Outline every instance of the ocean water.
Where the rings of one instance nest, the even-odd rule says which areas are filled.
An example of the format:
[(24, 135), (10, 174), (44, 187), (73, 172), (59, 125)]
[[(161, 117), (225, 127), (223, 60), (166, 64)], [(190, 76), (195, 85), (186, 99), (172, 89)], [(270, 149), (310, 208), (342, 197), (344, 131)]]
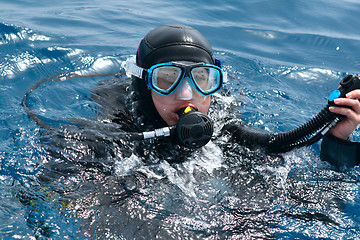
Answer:
[[(360, 72), (360, 37), (359, 20), (360, 2), (353, 0), (316, 0), (312, 1), (298, 0), (190, 1), (83, 1), (36, 1), (22, 0), (8, 1), (0, 0), (0, 221), (0, 239), (356, 239), (360, 238), (360, 226), (359, 167), (336, 172), (329, 164), (319, 160), (320, 144), (292, 151), (283, 155), (283, 161), (257, 161), (257, 156), (243, 149), (222, 152), (212, 143), (197, 152), (185, 163), (173, 164), (163, 161), (148, 166), (134, 155), (127, 156), (114, 147), (115, 155), (104, 158), (92, 157), (93, 162), (98, 161), (112, 171), (102, 171), (95, 167), (82, 165), (70, 154), (62, 157), (76, 165), (68, 169), (66, 163), (47, 183), (41, 175), (53, 159), (41, 138), (41, 129), (28, 117), (21, 104), (24, 95), (36, 82), (55, 74), (71, 71), (82, 73), (103, 73), (119, 71), (122, 62), (134, 54), (141, 39), (148, 31), (161, 24), (180, 23), (193, 26), (206, 36), (213, 47), (216, 57), (222, 60), (224, 68), (234, 77), (226, 85), (237, 100), (241, 100), (237, 110), (249, 124), (271, 132), (288, 131), (307, 121), (326, 105), (329, 93), (337, 87), (342, 77)], [(61, 124), (71, 118), (92, 119), (101, 114), (101, 109), (91, 98), (91, 91), (103, 78), (79, 78), (44, 84), (29, 96), (29, 106), (38, 112), (47, 123)], [(360, 131), (356, 130), (352, 139), (360, 140)]]

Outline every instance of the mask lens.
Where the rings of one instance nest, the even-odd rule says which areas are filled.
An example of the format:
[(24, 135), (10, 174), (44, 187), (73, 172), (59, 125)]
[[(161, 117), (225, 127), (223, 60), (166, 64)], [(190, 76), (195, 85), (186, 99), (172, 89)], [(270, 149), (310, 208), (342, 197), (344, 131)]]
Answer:
[(160, 66), (162, 67), (155, 68), (152, 72), (151, 81), (154, 88), (160, 92), (166, 94), (170, 92), (176, 84), (178, 79), (181, 77), (182, 72), (180, 68), (175, 66)]
[(197, 86), (202, 92), (204, 94), (210, 94), (219, 89), (221, 85), (221, 72), (219, 69), (210, 67), (203, 66), (201, 67), (197, 67), (192, 69), (191, 73), (194, 81)]

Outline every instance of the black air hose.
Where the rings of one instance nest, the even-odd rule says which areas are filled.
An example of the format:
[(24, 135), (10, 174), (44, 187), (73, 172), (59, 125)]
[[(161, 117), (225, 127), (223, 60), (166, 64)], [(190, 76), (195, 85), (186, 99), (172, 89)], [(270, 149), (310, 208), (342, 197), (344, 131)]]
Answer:
[(349, 92), (356, 89), (360, 89), (360, 80), (357, 76), (347, 75), (340, 83), (340, 87), (330, 94), (328, 103), (326, 107), (319, 112), (316, 116), (306, 123), (295, 129), (288, 132), (269, 134), (255, 132), (246, 127), (234, 124), (225, 125), (223, 129), (232, 134), (236, 139), (249, 144), (255, 144), (263, 147), (270, 152), (276, 153), (280, 153), (288, 151), (296, 147), (308, 146), (319, 140), (334, 126), (345, 117), (331, 112), (330, 113), (329, 107), (335, 105), (333, 101), (337, 98), (344, 97)]
[(86, 73), (80, 74), (73, 72), (70, 72), (66, 73), (62, 73), (51, 76), (42, 80), (38, 82), (29, 89), (25, 94), (22, 101), (22, 105), (29, 118), (34, 120), (37, 125), (45, 129), (49, 128), (50, 127), (47, 123), (40, 119), (36, 112), (35, 111), (30, 109), (28, 105), (28, 98), (30, 94), (34, 91), (40, 86), (45, 83), (52, 82), (60, 81), (64, 81), (72, 78), (76, 78), (97, 77), (114, 76), (118, 74), (119, 74), (119, 72), (115, 73)]
[(285, 152), (290, 150), (295, 147), (301, 147), (306, 145), (310, 145), (314, 143), (319, 140), (325, 134), (316, 135), (316, 138), (310, 138), (313, 134), (319, 131), (335, 120), (339, 118), (343, 118), (343, 116), (339, 116), (329, 111), (329, 103), (328, 105), (319, 112), (316, 116), (309, 121), (297, 128), (288, 132), (283, 133), (271, 134), (270, 140), (265, 147), (267, 147), (269, 151), (274, 152)]

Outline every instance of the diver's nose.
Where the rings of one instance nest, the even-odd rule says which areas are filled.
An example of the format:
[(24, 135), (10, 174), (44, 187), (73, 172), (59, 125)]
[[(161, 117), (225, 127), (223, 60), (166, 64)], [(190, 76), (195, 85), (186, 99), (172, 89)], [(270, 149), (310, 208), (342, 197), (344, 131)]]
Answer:
[(185, 77), (178, 87), (175, 92), (177, 100), (191, 100), (193, 97), (193, 90), (191, 85), (189, 81), (190, 79), (187, 77)]

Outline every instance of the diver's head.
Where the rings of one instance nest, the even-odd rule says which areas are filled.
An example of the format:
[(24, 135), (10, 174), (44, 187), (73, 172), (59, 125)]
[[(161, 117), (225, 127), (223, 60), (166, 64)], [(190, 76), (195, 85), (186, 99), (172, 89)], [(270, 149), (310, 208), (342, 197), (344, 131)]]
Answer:
[(206, 114), (210, 105), (211, 99), (210, 95), (219, 90), (222, 84), (222, 72), (213, 55), (212, 49), (209, 43), (203, 35), (195, 29), (191, 27), (183, 25), (163, 25), (152, 30), (143, 38), (139, 45), (136, 57), (136, 64), (146, 71), (144, 75), (135, 78), (134, 83), (135, 89), (141, 102), (141, 109), (143, 113), (155, 127), (162, 127), (168, 125), (173, 125), (178, 121), (179, 117), (177, 113), (178, 110), (187, 106), (195, 108)]

